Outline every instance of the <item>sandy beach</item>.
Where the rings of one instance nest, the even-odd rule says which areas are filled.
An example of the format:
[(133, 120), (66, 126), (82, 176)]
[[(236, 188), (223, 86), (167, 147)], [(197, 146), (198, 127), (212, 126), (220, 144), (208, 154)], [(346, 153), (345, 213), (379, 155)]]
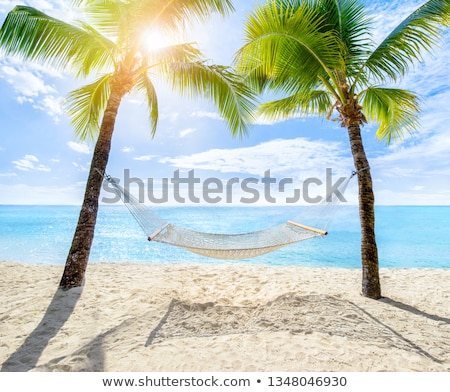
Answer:
[(360, 297), (360, 270), (289, 267), (270, 267), (251, 265), (165, 265), (104, 263), (89, 265), (84, 287), (66, 292), (56, 290), (63, 267), (0, 262), (0, 361), (3, 371), (361, 371), (450, 371), (450, 269), (381, 269), (383, 300), (375, 301)]

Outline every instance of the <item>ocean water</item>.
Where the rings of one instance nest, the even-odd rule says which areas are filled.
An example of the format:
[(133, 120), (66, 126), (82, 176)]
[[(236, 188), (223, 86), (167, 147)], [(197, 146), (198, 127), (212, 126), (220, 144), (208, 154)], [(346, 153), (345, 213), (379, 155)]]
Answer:
[[(226, 261), (207, 258), (190, 253), (180, 248), (147, 241), (146, 236), (124, 206), (100, 206), (94, 242), (89, 262), (187, 263), (251, 263), (283, 266), (300, 265), (304, 266), (360, 268), (360, 232), (357, 206), (338, 206), (328, 227), (329, 235), (304, 241), (269, 254), (248, 260)], [(381, 267), (450, 268), (450, 207), (430, 206), (377, 206), (376, 211), (376, 232)], [(64, 265), (78, 217), (79, 207), (73, 206), (0, 206), (0, 260), (5, 260), (44, 264)], [(258, 230), (292, 219), (304, 223), (302, 216), (308, 216), (311, 207), (165, 207), (157, 210), (162, 217), (171, 222), (200, 231), (230, 233)]]

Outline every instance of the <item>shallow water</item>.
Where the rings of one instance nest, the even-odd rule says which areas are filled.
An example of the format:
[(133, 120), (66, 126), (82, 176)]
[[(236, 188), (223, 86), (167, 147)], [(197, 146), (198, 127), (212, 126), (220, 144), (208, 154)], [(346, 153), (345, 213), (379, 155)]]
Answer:
[[(376, 231), (381, 267), (450, 268), (450, 207), (428, 206), (377, 206), (376, 211)], [(0, 259), (43, 264), (64, 264), (78, 218), (79, 206), (0, 206)], [(95, 262), (102, 261), (152, 263), (190, 262), (209, 263), (228, 262), (203, 257), (172, 246), (148, 242), (145, 235), (124, 206), (101, 206), (90, 261)], [(297, 265), (327, 267), (359, 268), (360, 264), (359, 250), (360, 238), (358, 211), (357, 206), (339, 206), (328, 227), (329, 235), (323, 238), (317, 238), (298, 243), (272, 253), (249, 260), (230, 261), (234, 263), (255, 263), (267, 265)], [(308, 224), (313, 207), (166, 207), (157, 210), (160, 216), (171, 222), (200, 231), (231, 233), (259, 230), (292, 219)]]

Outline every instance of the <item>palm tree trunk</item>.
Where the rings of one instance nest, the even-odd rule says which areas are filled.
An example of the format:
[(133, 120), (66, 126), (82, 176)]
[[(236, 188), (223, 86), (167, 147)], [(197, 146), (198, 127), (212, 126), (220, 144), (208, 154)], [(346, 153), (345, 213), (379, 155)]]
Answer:
[(363, 146), (360, 128), (358, 123), (353, 123), (348, 126), (348, 131), (355, 168), (358, 173), (359, 205), (359, 209), (361, 229), (361, 250), (362, 272), (362, 294), (366, 297), (377, 299), (381, 298), (381, 290), (379, 277), (378, 254), (375, 235), (374, 195), (372, 185), (372, 180), (368, 161)]
[(104, 115), (99, 135), (92, 158), (90, 170), (85, 192), (84, 199), (70, 250), (67, 258), (63, 275), (60, 284), (60, 288), (67, 290), (74, 287), (78, 287), (82, 285), (87, 265), (94, 236), (94, 231), (97, 217), (99, 198), (103, 177), (95, 170), (97, 169), (104, 174), (107, 164), (111, 145), (111, 141), (118, 109), (121, 101), (125, 93), (120, 88), (115, 90), (112, 85), (111, 94)]

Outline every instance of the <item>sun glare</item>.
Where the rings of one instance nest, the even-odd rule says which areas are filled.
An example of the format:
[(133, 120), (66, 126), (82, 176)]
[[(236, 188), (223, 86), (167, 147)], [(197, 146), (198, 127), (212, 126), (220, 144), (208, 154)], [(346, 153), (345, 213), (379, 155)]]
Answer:
[(167, 46), (170, 45), (169, 39), (165, 35), (158, 31), (148, 31), (144, 33), (143, 43), (144, 49), (148, 50), (149, 51), (155, 51), (162, 48)]

